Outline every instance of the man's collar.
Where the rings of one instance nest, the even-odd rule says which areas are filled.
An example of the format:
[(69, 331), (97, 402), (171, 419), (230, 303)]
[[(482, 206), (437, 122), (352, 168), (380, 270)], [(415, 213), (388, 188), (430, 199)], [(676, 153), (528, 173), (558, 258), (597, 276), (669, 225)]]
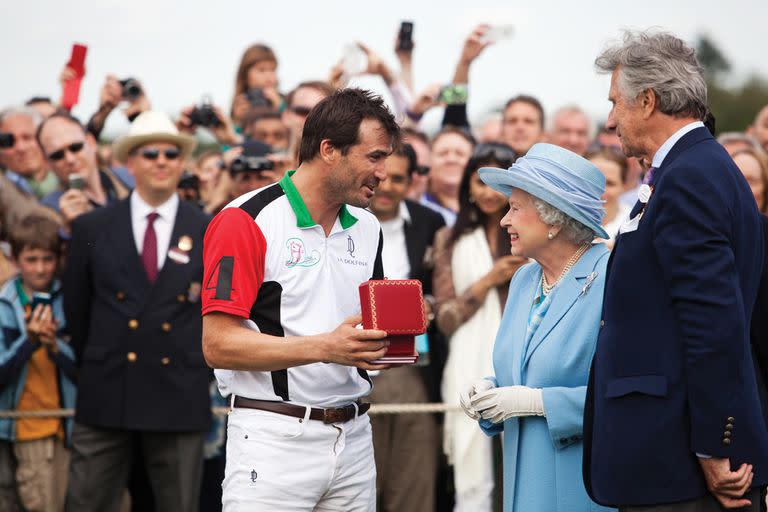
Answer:
[(130, 204), (132, 215), (135, 219), (145, 219), (149, 213), (157, 212), (161, 218), (173, 222), (178, 211), (179, 201), (178, 195), (175, 193), (167, 200), (156, 208), (151, 206), (143, 200), (137, 191), (135, 190), (131, 193)]
[[(284, 177), (280, 180), (279, 184), (285, 193), (290, 205), (296, 216), (298, 228), (308, 228), (316, 225), (309, 212), (304, 201), (292, 181), (291, 176), (297, 171), (291, 170), (286, 173)], [(358, 219), (350, 213), (346, 205), (342, 205), (339, 212), (338, 216), (342, 229), (347, 229), (354, 225)]]
[(410, 212), (408, 208), (405, 200), (401, 200), (399, 206), (399, 210), (398, 214), (400, 218), (402, 218), (406, 223), (410, 224), (412, 220), (410, 214)]
[(684, 126), (677, 131), (662, 144), (655, 154), (652, 161), (652, 167), (656, 168), (660, 168), (664, 160), (676, 143), (684, 136), (692, 130), (706, 126), (700, 121), (695, 121)]

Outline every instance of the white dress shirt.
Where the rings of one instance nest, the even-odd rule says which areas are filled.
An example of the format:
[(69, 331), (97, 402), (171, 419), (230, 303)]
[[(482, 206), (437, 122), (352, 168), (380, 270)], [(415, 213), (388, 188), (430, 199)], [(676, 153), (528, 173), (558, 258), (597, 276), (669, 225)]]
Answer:
[(170, 241), (179, 204), (178, 194), (174, 193), (166, 202), (155, 208), (146, 203), (135, 190), (131, 194), (130, 200), (131, 222), (136, 246), (139, 256), (142, 253), (144, 238), (148, 223), (147, 216), (154, 211), (159, 215), (155, 220), (153, 226), (156, 234), (157, 242), (158, 272), (162, 269), (169, 249)]
[(404, 224), (411, 221), (407, 207), (404, 201), (400, 201), (399, 210), (397, 216), (393, 219), (386, 221), (380, 222), (384, 241), (382, 253), (383, 268), (385, 277), (392, 279), (408, 279), (410, 275), (411, 270), (409, 262), (404, 230)]
[(660, 147), (655, 154), (652, 161), (652, 167), (659, 168), (670, 151), (679, 140), (688, 133), (693, 130), (705, 126), (703, 122), (699, 121), (690, 123), (681, 128), (665, 141)]

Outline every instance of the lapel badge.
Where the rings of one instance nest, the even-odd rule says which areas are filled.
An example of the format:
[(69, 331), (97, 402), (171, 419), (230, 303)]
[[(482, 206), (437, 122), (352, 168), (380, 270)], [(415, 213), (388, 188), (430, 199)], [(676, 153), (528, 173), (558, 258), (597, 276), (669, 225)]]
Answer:
[(190, 262), (190, 256), (185, 252), (176, 248), (170, 248), (168, 252), (168, 257), (175, 262), (179, 264), (186, 264)]
[(202, 289), (201, 283), (197, 282), (191, 282), (187, 294), (187, 298), (189, 303), (195, 303), (199, 301)]
[(191, 237), (187, 235), (184, 235), (179, 238), (178, 247), (181, 251), (188, 252), (192, 249), (193, 245), (193, 241)]

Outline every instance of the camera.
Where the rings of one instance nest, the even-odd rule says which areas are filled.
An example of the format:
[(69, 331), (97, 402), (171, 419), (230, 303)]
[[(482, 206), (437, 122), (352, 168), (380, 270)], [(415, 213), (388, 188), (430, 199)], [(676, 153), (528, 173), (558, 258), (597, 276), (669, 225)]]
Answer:
[(235, 158), (230, 165), (230, 172), (233, 174), (241, 172), (258, 172), (275, 169), (272, 161), (264, 157), (244, 156), (242, 155)]
[(189, 119), (192, 124), (203, 127), (212, 127), (214, 128), (222, 125), (222, 122), (216, 114), (210, 101), (205, 99), (199, 105), (195, 106), (189, 115)]
[(129, 101), (134, 101), (140, 97), (143, 93), (140, 83), (136, 79), (132, 78), (127, 78), (122, 80), (118, 80), (122, 88), (122, 97)]
[(12, 148), (15, 144), (15, 136), (11, 133), (0, 133), (0, 148)]
[(199, 184), (200, 184), (198, 176), (195, 175), (186, 170), (185, 170), (182, 175), (178, 184), (177, 189), (187, 189), (197, 191), (199, 191)]
[(271, 101), (265, 96), (262, 89), (258, 88), (254, 88), (247, 91), (246, 96), (249, 102), (252, 107), (272, 107)]

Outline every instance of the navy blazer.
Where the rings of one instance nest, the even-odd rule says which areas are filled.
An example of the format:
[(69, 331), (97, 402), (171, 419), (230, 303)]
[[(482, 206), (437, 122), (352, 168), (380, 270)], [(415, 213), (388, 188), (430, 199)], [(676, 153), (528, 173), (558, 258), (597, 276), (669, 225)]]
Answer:
[(203, 358), (201, 341), (202, 327), (200, 296), (203, 275), (202, 246), (208, 217), (185, 201), (180, 201), (170, 241), (170, 248), (178, 247), (181, 237), (189, 237), (192, 247), (187, 251), (188, 263), (167, 257), (154, 284), (149, 282), (135, 243), (131, 221), (130, 202), (128, 198), (78, 217), (73, 224), (69, 255), (64, 276), (64, 308), (73, 346), (79, 361), (79, 383), (75, 420), (81, 423), (97, 427), (145, 431), (184, 432), (206, 431), (210, 423), (209, 370)]
[(749, 339), (750, 320), (759, 284), (764, 248), (760, 216), (746, 181), (725, 150), (702, 127), (685, 134), (673, 147), (654, 176), (655, 189), (636, 230), (620, 234), (609, 263), (603, 307), (603, 318), (590, 377), (584, 421), (585, 439), (584, 474), (587, 491), (596, 502), (608, 505), (650, 505), (695, 499), (708, 491), (695, 453), (729, 458), (734, 469), (745, 462), (754, 464), (754, 486), (768, 482), (768, 436), (759, 401)]

